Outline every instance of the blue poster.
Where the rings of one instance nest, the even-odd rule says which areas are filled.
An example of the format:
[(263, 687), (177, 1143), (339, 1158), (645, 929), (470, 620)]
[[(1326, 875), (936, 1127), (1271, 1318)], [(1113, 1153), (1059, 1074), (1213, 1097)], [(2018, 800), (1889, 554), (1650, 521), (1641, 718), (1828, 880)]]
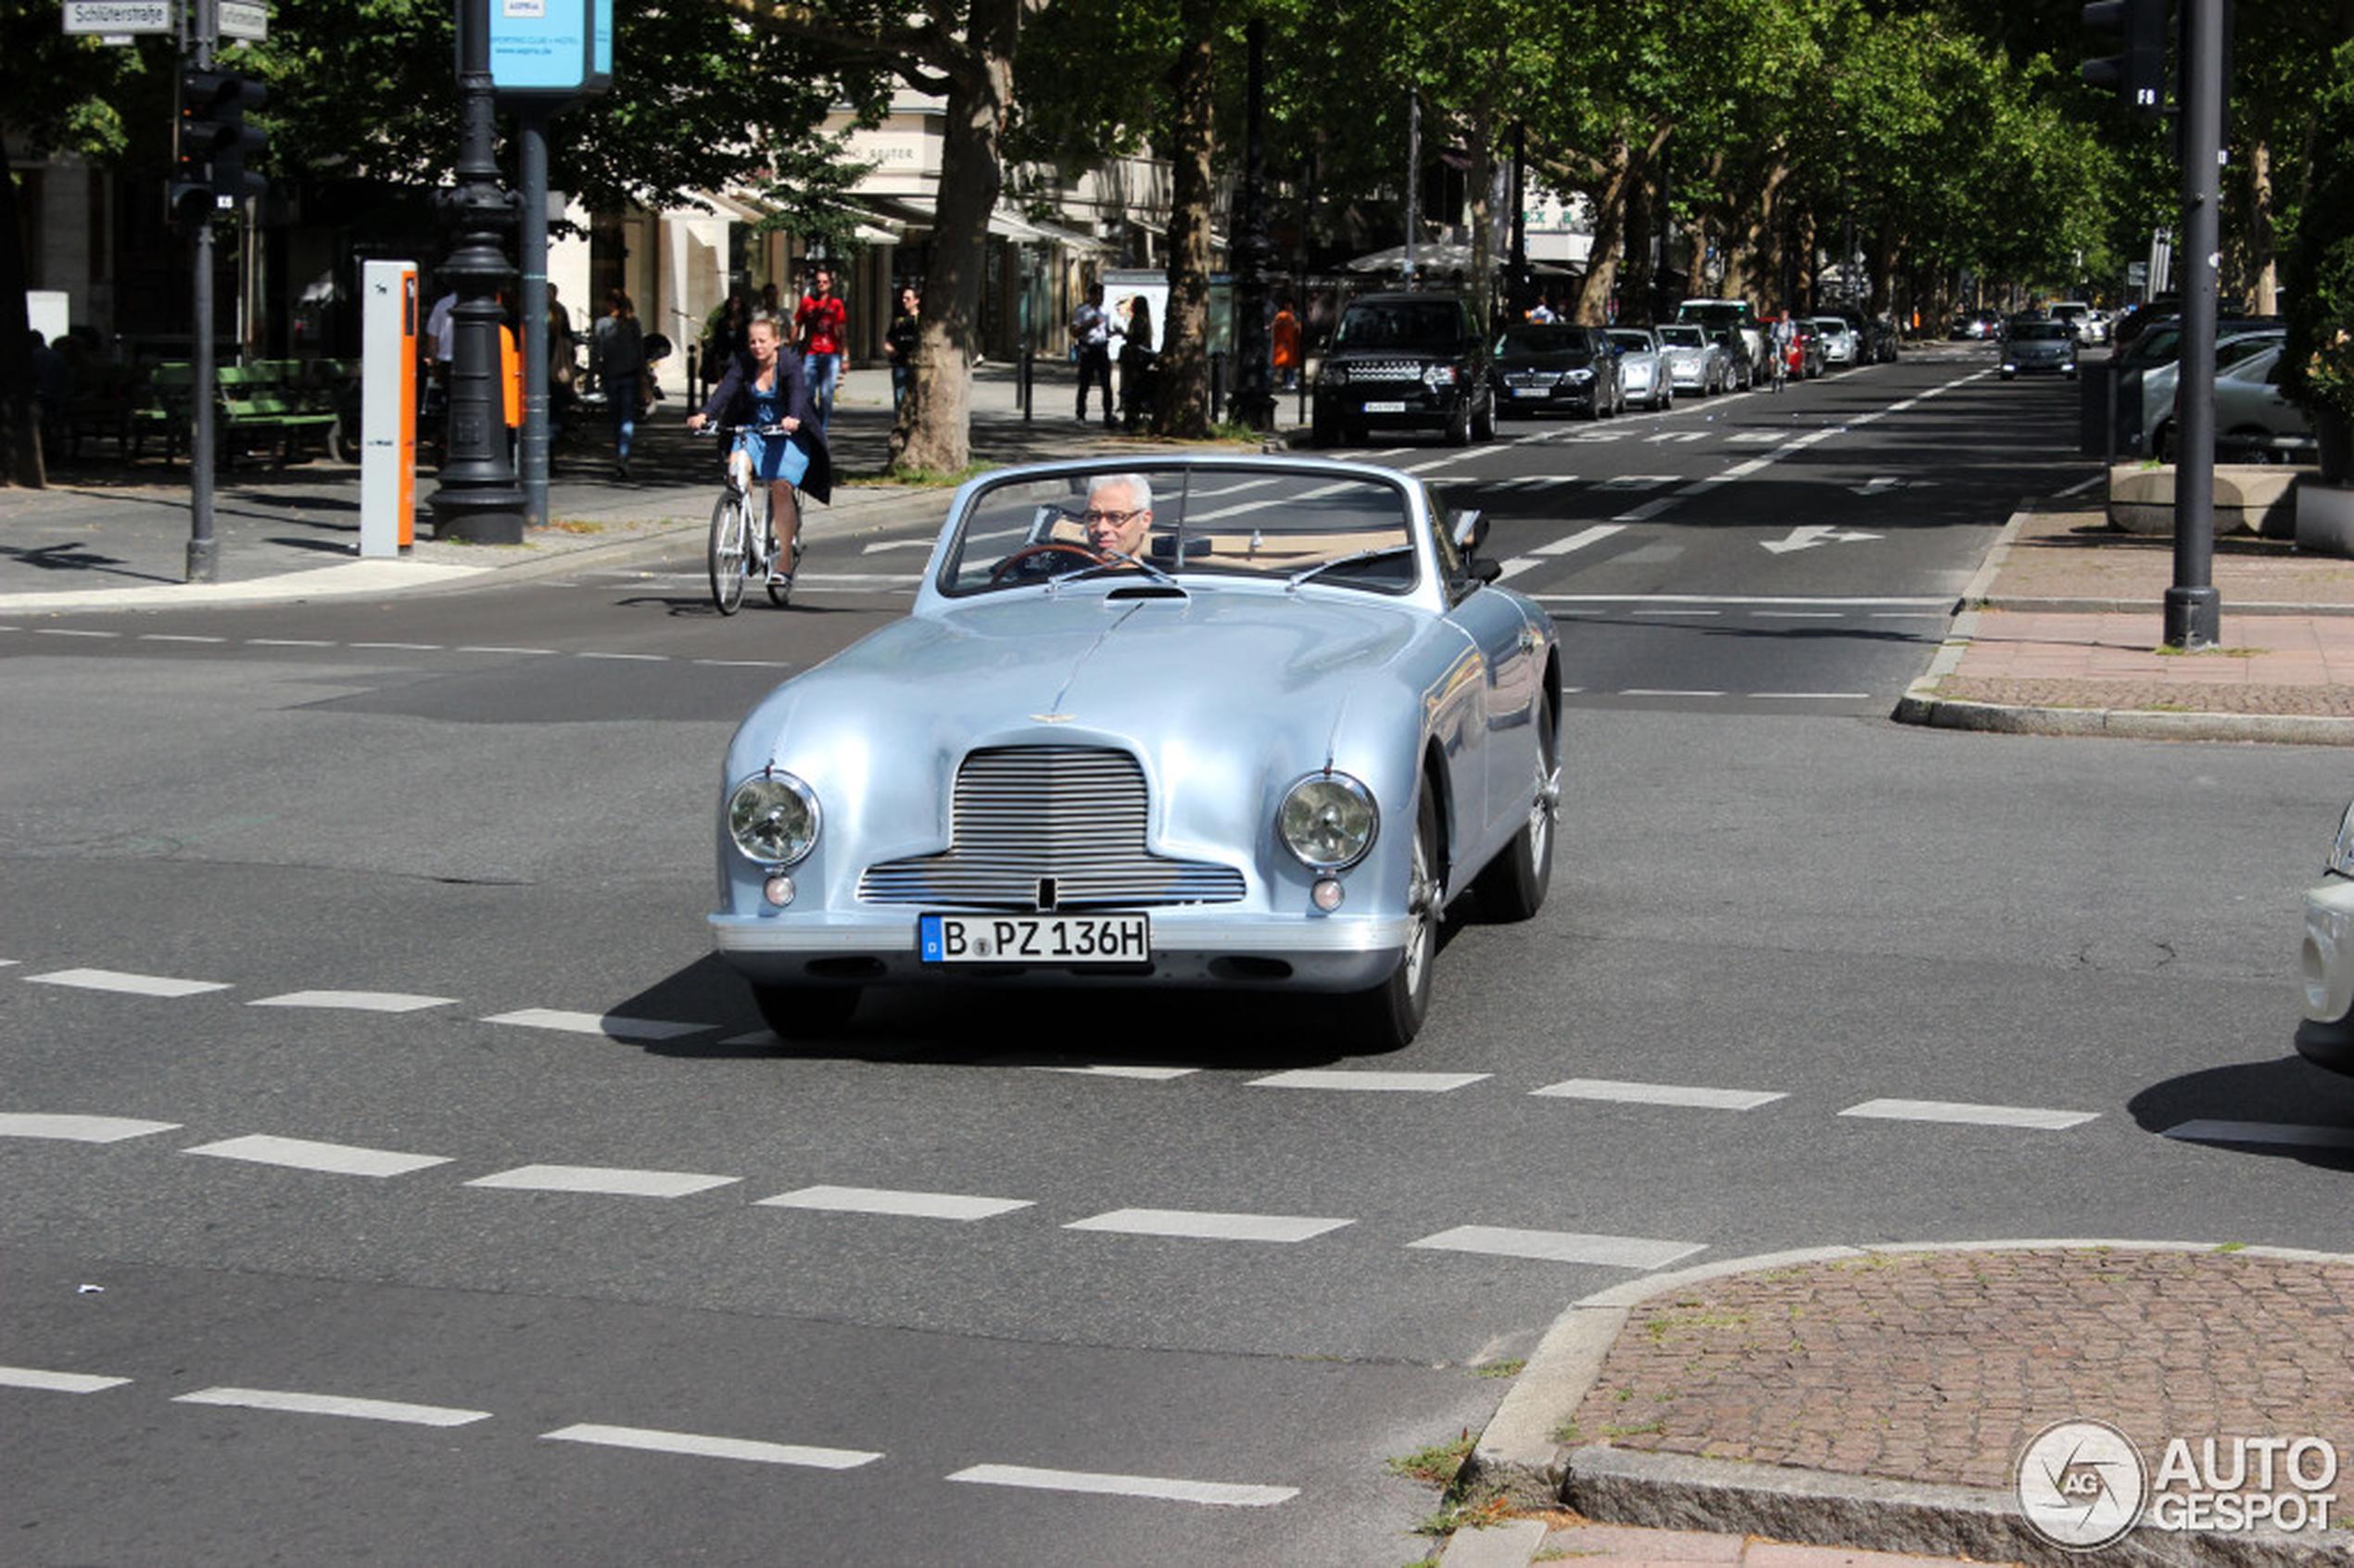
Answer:
[(570, 99), (604, 90), (610, 80), (612, 47), (612, 0), (485, 0), (488, 17), (490, 68), (493, 88), (500, 95)]

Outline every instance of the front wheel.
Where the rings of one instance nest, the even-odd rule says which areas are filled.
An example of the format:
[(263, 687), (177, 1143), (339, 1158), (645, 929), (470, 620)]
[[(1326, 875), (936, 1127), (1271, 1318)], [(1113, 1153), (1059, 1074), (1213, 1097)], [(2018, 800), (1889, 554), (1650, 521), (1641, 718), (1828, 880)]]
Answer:
[(1560, 791), (1560, 773), (1555, 742), (1555, 721), (1551, 710), (1540, 697), (1537, 716), (1537, 752), (1531, 806), (1519, 832), (1480, 873), (1474, 886), (1484, 912), (1493, 920), (1514, 922), (1529, 919), (1540, 910), (1549, 891), (1554, 848), (1555, 819)]
[(746, 510), (743, 499), (732, 492), (720, 499), (713, 512), (708, 547), (708, 568), (711, 591), (715, 606), (722, 616), (733, 615), (740, 606), (745, 589)]
[(1475, 440), (1485, 443), (1495, 440), (1498, 431), (1498, 410), (1492, 395), (1482, 401), (1474, 421), (1473, 436)]
[(1349, 1033), (1379, 1052), (1401, 1049), (1412, 1042), (1427, 1015), (1441, 915), (1442, 890), (1439, 879), (1441, 857), (1438, 808), (1432, 786), (1424, 779), (1418, 806), (1407, 897), (1410, 930), (1398, 967), (1383, 983), (1343, 999), (1343, 1016)]

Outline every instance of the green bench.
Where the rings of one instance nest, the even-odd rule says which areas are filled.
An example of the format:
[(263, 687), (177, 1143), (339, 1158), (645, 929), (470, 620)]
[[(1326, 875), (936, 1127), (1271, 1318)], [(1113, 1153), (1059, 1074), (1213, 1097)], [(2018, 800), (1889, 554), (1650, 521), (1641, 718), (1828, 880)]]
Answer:
[[(214, 403), (219, 454), (225, 462), (242, 451), (272, 450), (279, 464), (294, 460), (310, 440), (326, 451), (337, 420), (336, 398), (349, 370), (342, 360), (317, 359), (256, 361), (216, 368)], [(193, 445), (194, 373), (187, 362), (156, 364), (128, 419), (131, 456), (141, 456), (149, 436), (161, 440), (167, 462)]]

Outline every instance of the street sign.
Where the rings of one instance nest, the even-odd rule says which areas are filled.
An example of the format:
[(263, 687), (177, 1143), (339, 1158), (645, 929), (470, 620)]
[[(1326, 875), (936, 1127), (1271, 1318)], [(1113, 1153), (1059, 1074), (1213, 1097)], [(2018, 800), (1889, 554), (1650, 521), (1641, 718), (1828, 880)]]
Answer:
[(63, 31), (69, 34), (124, 35), (138, 34), (170, 34), (176, 30), (173, 0), (64, 0)]
[(564, 103), (604, 91), (610, 81), (612, 0), (487, 0), (492, 87), (503, 103), (519, 98)]
[(232, 38), (259, 43), (267, 37), (268, 7), (265, 0), (216, 0), (218, 34), (224, 39)]

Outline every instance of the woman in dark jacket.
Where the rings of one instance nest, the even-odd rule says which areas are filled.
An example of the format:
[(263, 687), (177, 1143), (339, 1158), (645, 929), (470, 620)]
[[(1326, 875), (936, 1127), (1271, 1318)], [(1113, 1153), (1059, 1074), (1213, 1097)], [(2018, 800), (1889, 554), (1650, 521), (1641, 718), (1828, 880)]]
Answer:
[(810, 388), (798, 356), (782, 343), (778, 322), (766, 315), (755, 317), (747, 328), (745, 351), (734, 359), (702, 410), (688, 420), (691, 431), (715, 419), (733, 425), (782, 426), (783, 435), (763, 435), (759, 429), (744, 429), (737, 436), (738, 449), (747, 454), (750, 476), (770, 483), (771, 581), (789, 583), (801, 553), (796, 486), (821, 502), (830, 499), (831, 461), (816, 418)]

